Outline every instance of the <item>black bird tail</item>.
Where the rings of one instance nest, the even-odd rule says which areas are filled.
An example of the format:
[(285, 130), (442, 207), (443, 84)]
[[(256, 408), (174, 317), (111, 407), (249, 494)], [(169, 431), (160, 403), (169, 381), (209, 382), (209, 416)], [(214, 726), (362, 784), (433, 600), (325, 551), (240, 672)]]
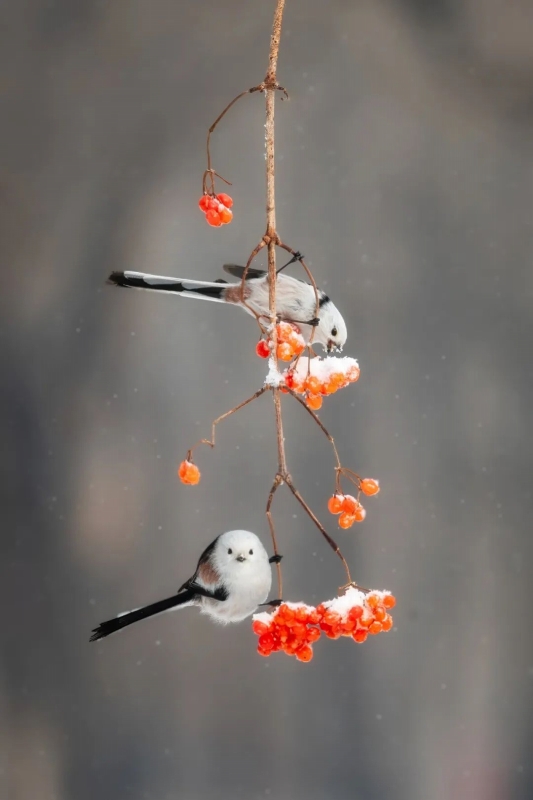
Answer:
[(183, 294), (187, 296), (197, 297), (217, 302), (225, 302), (225, 292), (227, 287), (223, 284), (215, 282), (196, 281), (142, 273), (131, 271), (112, 272), (107, 281), (108, 284), (129, 288), (142, 289), (162, 292)]
[(96, 641), (106, 637), (113, 633), (134, 623), (169, 610), (176, 607), (182, 606), (193, 605), (197, 595), (196, 591), (189, 589), (185, 589), (176, 595), (135, 610), (123, 613), (117, 617), (102, 623), (93, 630), (90, 641)]

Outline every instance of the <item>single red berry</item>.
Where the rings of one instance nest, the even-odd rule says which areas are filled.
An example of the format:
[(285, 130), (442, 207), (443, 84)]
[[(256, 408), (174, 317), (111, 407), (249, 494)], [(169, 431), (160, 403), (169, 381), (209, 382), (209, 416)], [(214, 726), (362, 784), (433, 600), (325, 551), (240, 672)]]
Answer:
[(370, 496), (377, 494), (380, 490), (379, 481), (369, 478), (364, 478), (360, 483), (360, 489), (365, 495)]
[(228, 194), (224, 193), (221, 193), (216, 196), (218, 201), (223, 204), (227, 209), (231, 208), (233, 204), (233, 200), (232, 199)]
[(217, 210), (213, 209), (209, 209), (206, 214), (206, 220), (209, 225), (217, 227), (222, 225), (222, 221), (220, 215)]
[(360, 522), (362, 522), (366, 517), (366, 511), (363, 506), (359, 503), (358, 503), (354, 513), (355, 521)]
[(252, 624), (252, 629), (255, 634), (260, 635), (268, 632), (269, 626), (265, 623), (259, 620), (254, 620)]
[(201, 210), (205, 213), (210, 207), (210, 199), (209, 195), (205, 194), (200, 198), (198, 204)]
[(386, 594), (385, 594), (382, 601), (385, 608), (390, 609), (394, 607), (396, 603), (396, 599), (393, 594), (388, 593)]
[(353, 633), (352, 637), (356, 643), (362, 643), (366, 640), (368, 635), (367, 631), (362, 629), (358, 629)]
[(328, 509), (333, 515), (339, 514), (342, 510), (342, 506), (343, 496), (335, 494), (328, 501)]
[(370, 634), (377, 634), (381, 632), (382, 632), (382, 623), (376, 620), (370, 624), (368, 630)]
[(295, 655), (298, 660), (304, 662), (308, 662), (312, 659), (313, 655), (313, 649), (307, 644), (305, 644), (296, 651)]
[(264, 359), (270, 357), (270, 349), (267, 342), (265, 340), (261, 339), (256, 346), (256, 354), (260, 357)]

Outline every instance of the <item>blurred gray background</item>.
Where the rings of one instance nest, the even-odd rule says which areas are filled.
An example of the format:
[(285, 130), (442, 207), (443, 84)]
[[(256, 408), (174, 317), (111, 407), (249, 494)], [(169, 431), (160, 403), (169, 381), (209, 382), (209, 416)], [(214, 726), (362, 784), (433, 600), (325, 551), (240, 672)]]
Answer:
[[(210, 421), (260, 387), (266, 365), (255, 357), (255, 323), (235, 309), (109, 288), (103, 282), (111, 269), (134, 269), (214, 280), (225, 261), (243, 262), (264, 231), (264, 105), (259, 94), (240, 101), (213, 137), (214, 167), (233, 182), (235, 221), (221, 230), (209, 229), (198, 209), (207, 128), (231, 97), (264, 78), (274, 0), (112, 0), (12, 0), (1, 7), (1, 305), (3, 534), (0, 567), (0, 797), (9, 800), (256, 800), (513, 800), (533, 798), (533, 646), (528, 605), (531, 557), (532, 257), (533, 5), (525, 0), (396, 0), (288, 0), (278, 73), (292, 100), (277, 105), (278, 224), (281, 237), (305, 254), (320, 285), (335, 297), (349, 325), (348, 354), (360, 358), (361, 380), (325, 402), (320, 416), (337, 438), (344, 464), (383, 483), (364, 524), (344, 533), (325, 509), (333, 484), (333, 461), (322, 434), (288, 397), (284, 402), (289, 467), (300, 490), (339, 541), (362, 585), (390, 588), (398, 597), (394, 631), (361, 645), (320, 640), (309, 666), (279, 654), (262, 660), (249, 624), (222, 629), (191, 611), (160, 617), (101, 643), (89, 645), (90, 628), (119, 611), (171, 594), (190, 573), (202, 548), (223, 529), (247, 526), (269, 541), (263, 510), (276, 465), (272, 403), (268, 395), (220, 427), (217, 449), (198, 453), (203, 482), (192, 490), (179, 484), (175, 470), (189, 445), (210, 431)], [(287, 598), (315, 602), (333, 596), (343, 577), (341, 565), (291, 498), (281, 491), (275, 503)]]

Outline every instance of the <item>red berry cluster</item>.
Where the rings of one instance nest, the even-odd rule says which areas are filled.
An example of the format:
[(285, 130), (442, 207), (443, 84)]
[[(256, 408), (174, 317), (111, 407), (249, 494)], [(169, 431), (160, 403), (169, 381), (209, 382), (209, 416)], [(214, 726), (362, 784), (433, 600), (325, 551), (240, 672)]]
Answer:
[(268, 656), (272, 653), (280, 650), (289, 655), (294, 655), (299, 660), (307, 662), (311, 660), (313, 653), (311, 645), (320, 638), (320, 631), (316, 626), (321, 620), (315, 608), (303, 604), (282, 603), (273, 614), (265, 613), (255, 615), (252, 626), (254, 632), (259, 636), (258, 645), (258, 652), (264, 656)]
[[(344, 529), (350, 528), (354, 522), (362, 522), (366, 516), (366, 511), (359, 501), (351, 495), (335, 494), (328, 500), (328, 510), (335, 515), (339, 514), (339, 526)], [(380, 490), (379, 483), (376, 479), (367, 478), (365, 479), (359, 479), (359, 491), (368, 496), (376, 495)]]
[(294, 655), (298, 660), (306, 662), (311, 660), (313, 656), (312, 644), (320, 638), (322, 631), (329, 639), (337, 639), (343, 636), (351, 637), (355, 642), (363, 643), (369, 635), (391, 630), (393, 623), (389, 610), (394, 607), (396, 600), (391, 593), (383, 591), (373, 591), (366, 594), (351, 586), (344, 595), (323, 603), (316, 607), (292, 603), (283, 603), (272, 613), (266, 612), (254, 615), (252, 629), (258, 636), (258, 653), (267, 657), (273, 652), (282, 651), (289, 655)]
[(231, 208), (233, 204), (232, 198), (223, 192), (215, 196), (206, 194), (201, 197), (198, 204), (200, 208), (205, 214), (207, 223), (212, 226), (218, 227), (224, 224), (228, 224), (232, 221), (233, 215)]
[(312, 410), (317, 410), (322, 406), (323, 396), (331, 394), (359, 379), (360, 371), (357, 361), (351, 358), (344, 358), (328, 357), (324, 359), (318, 358), (307, 361), (300, 361), (294, 370), (288, 369), (283, 375), (286, 386), (297, 393), (306, 395), (306, 403)]
[[(292, 358), (301, 354), (305, 348), (305, 341), (300, 332), (300, 329), (294, 324), (285, 322), (281, 322), (276, 325), (277, 339), (277, 344), (276, 355), (278, 359), (289, 362)], [(256, 346), (256, 354), (262, 358), (268, 358), (271, 354), (271, 346), (268, 339), (261, 339)]]
[(201, 475), (199, 468), (195, 464), (185, 459), (180, 465), (178, 471), (178, 475), (182, 483), (189, 485), (195, 485), (199, 483)]

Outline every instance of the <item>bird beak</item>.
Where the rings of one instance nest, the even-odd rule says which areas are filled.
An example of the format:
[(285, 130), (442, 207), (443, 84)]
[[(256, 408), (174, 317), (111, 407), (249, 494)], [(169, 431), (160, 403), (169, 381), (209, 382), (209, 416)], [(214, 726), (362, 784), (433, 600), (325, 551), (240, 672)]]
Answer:
[(243, 562), (247, 559), (246, 558), (244, 555), (238, 555), (236, 559), (237, 561), (242, 563)]

